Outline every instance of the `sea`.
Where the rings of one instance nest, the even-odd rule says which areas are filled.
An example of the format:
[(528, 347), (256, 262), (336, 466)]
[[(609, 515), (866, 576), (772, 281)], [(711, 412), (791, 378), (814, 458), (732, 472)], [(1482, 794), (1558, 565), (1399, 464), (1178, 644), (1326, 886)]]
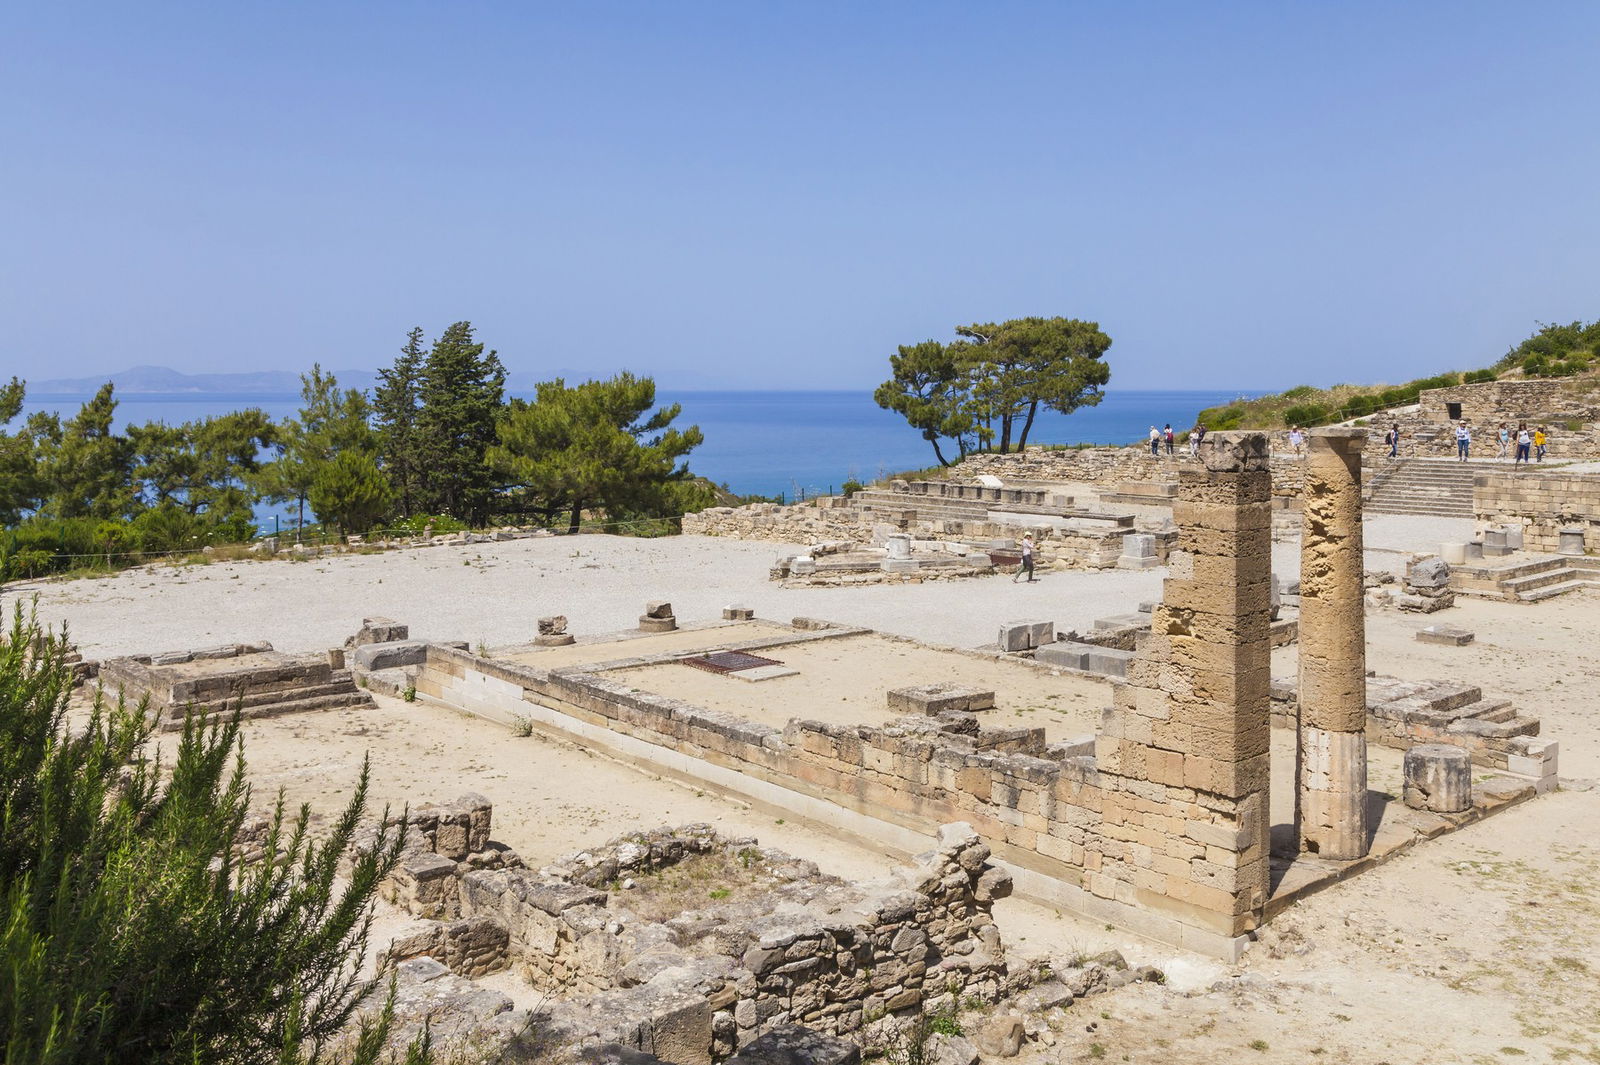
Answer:
[[(937, 465), (934, 450), (898, 414), (878, 408), (868, 391), (661, 391), (657, 403), (682, 405), (676, 426), (698, 425), (706, 440), (688, 458), (690, 470), (741, 495), (760, 495), (793, 500), (836, 491), (846, 480), (869, 481), (894, 473)], [(1129, 390), (1107, 389), (1100, 404), (1067, 415), (1041, 410), (1030, 433), (1029, 444), (1126, 444), (1144, 440), (1151, 425), (1188, 429), (1201, 409), (1260, 392)], [(118, 395), (117, 428), (154, 421), (176, 424), (247, 407), (259, 407), (276, 421), (296, 416), (300, 401), (298, 394), (186, 393), (126, 393)], [(28, 395), (23, 415), (39, 409), (70, 417), (90, 395)], [(281, 509), (265, 504), (256, 515), (265, 528), (285, 513)]]

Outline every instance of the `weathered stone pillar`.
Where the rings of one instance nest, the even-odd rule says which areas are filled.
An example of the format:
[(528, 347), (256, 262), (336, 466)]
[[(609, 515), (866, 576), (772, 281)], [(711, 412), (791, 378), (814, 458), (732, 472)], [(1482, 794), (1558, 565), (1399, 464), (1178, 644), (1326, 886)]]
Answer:
[(1200, 450), (1204, 470), (1183, 469), (1173, 515), (1180, 531), (1149, 638), (1130, 664), (1127, 684), (1118, 685), (1097, 737), (1096, 756), (1104, 787), (1102, 815), (1105, 836), (1130, 844), (1108, 848), (1100, 871), (1085, 876), (1085, 889), (1172, 915), (1185, 926), (1185, 945), (1212, 953), (1227, 952), (1262, 921), (1269, 888), (1270, 655), (1271, 509), (1266, 440), (1261, 433), (1213, 433)]
[(1303, 522), (1301, 553), (1299, 643), (1299, 833), (1303, 850), (1333, 859), (1355, 859), (1367, 854), (1366, 692), (1361, 475), (1361, 455), (1366, 436), (1364, 429), (1331, 427), (1310, 430), (1302, 490)]

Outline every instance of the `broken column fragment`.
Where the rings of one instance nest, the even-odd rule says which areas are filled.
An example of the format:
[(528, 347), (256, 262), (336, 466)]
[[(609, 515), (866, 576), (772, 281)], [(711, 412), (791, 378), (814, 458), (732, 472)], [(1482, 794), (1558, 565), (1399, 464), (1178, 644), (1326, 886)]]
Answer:
[(557, 615), (538, 618), (538, 632), (534, 642), (538, 646), (563, 646), (572, 644), (575, 639), (567, 630), (568, 620), (566, 616)]
[(1365, 856), (1369, 844), (1366, 828), (1366, 689), (1361, 478), (1361, 455), (1367, 432), (1360, 428), (1326, 427), (1310, 431), (1303, 486), (1299, 637), (1300, 641), (1299, 832), (1303, 850), (1329, 859), (1350, 860)]
[(1404, 757), (1403, 801), (1409, 807), (1443, 813), (1462, 812), (1470, 808), (1472, 802), (1471, 761), (1466, 749), (1446, 744), (1421, 744), (1407, 750)]
[(646, 604), (645, 611), (639, 620), (639, 628), (645, 632), (662, 632), (673, 631), (678, 627), (671, 603), (667, 601), (651, 601)]

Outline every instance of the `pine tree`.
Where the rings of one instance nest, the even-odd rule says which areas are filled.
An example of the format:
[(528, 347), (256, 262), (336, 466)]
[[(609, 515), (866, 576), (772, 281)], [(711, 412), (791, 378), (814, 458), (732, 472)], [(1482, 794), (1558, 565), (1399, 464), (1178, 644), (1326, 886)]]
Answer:
[(394, 490), (369, 453), (347, 449), (321, 465), (308, 491), (308, 498), (320, 520), (333, 522), (344, 533), (364, 534), (388, 514), (394, 498)]
[(679, 405), (664, 407), (645, 417), (655, 401), (655, 381), (625, 373), (606, 381), (590, 381), (570, 388), (560, 379), (538, 385), (534, 403), (513, 399), (499, 427), (499, 443), (489, 451), (489, 460), (498, 471), (540, 501), (549, 512), (566, 511), (569, 532), (576, 532), (585, 509), (599, 509), (614, 517), (627, 513), (662, 515), (672, 508), (676, 489), (689, 479), (687, 468), (678, 461), (704, 441), (699, 428), (692, 426), (682, 431), (669, 427), (682, 410)]
[[(38, 504), (42, 490), (32, 434), (25, 431), (9, 432), (0, 430), (0, 526), (15, 525), (20, 519), (23, 511), (34, 509)], [(0, 427), (6, 426), (20, 414), (25, 394), (25, 385), (13, 376), (9, 383), (0, 387)]]
[(484, 352), (485, 345), (474, 341), (470, 322), (455, 322), (435, 341), (424, 366), (419, 394), (421, 403), (416, 426), (423, 510), (450, 515), (471, 525), (485, 525), (492, 500), (493, 478), (484, 461), (485, 451), (495, 440), (495, 425), (502, 408), (505, 371), (495, 351)]
[(304, 526), (304, 506), (312, 486), (324, 466), (344, 451), (359, 451), (370, 456), (377, 451), (377, 436), (370, 423), (372, 409), (364, 394), (356, 389), (340, 390), (334, 375), (321, 371), (320, 365), (314, 365), (310, 373), (302, 375), (302, 407), (298, 418), (284, 422), (280, 436), (281, 457), (262, 472), (261, 482), (269, 499), (296, 500), (299, 508), (299, 525)]
[(380, 381), (373, 391), (372, 403), (379, 434), (379, 455), (383, 468), (396, 492), (400, 513), (407, 518), (412, 516), (419, 488), (420, 470), (418, 422), (421, 380), (427, 353), (424, 347), (424, 332), (419, 326), (409, 332), (407, 341), (392, 367), (378, 370)]
[(132, 449), (128, 439), (112, 430), (117, 404), (112, 383), (106, 382), (75, 416), (63, 424), (55, 415), (37, 415), (29, 421), (39, 459), (39, 473), (47, 491), (39, 512), (44, 516), (57, 519), (88, 517), (103, 519), (126, 517), (134, 508), (132, 481)]

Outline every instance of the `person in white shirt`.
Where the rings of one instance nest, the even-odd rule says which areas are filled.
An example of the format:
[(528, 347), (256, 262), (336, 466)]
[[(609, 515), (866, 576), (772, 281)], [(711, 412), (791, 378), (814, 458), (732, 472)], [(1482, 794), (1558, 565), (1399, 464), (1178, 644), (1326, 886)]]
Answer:
[(1297, 456), (1301, 455), (1304, 447), (1305, 435), (1302, 429), (1297, 426), (1291, 426), (1289, 434), (1289, 441), (1292, 449)]
[(1466, 421), (1462, 420), (1454, 432), (1457, 444), (1459, 461), (1464, 462), (1468, 461), (1471, 441), (1471, 434)]
[(1160, 450), (1161, 434), (1159, 429), (1152, 424), (1149, 429), (1149, 438), (1152, 455), (1159, 456)]
[(1031, 534), (1026, 534), (1021, 543), (1021, 563), (1018, 573), (1014, 579), (1014, 583), (1024, 579), (1030, 583), (1035, 582), (1034, 571), (1034, 557), (1035, 545)]

